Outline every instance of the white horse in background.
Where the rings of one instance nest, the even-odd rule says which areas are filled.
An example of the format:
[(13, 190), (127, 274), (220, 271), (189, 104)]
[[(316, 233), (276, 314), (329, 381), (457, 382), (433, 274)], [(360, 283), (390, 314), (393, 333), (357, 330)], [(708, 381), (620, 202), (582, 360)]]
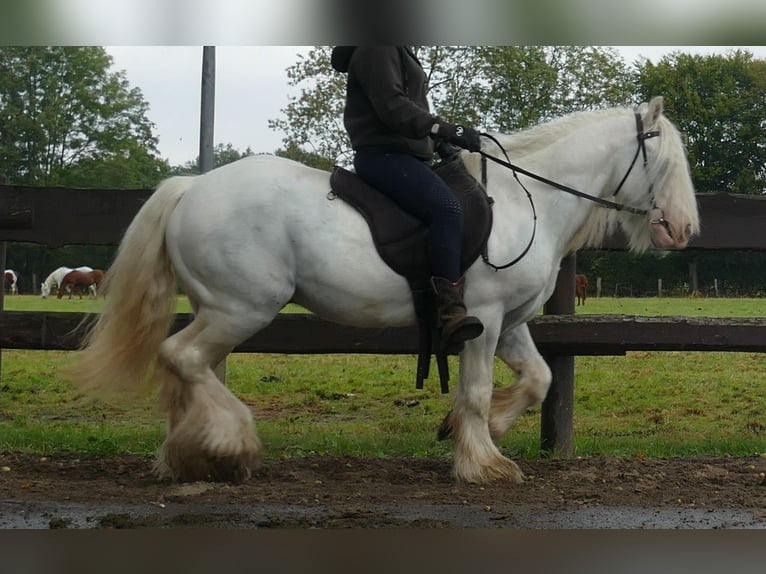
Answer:
[[(85, 272), (93, 272), (92, 268), (87, 266), (83, 266), (75, 268), (71, 268), (64, 266), (62, 266), (51, 272), (41, 284), (41, 295), (43, 299), (47, 298), (53, 290), (57, 290), (66, 275), (71, 271), (75, 270)], [(91, 285), (89, 288), (90, 293), (94, 298), (97, 297), (96, 285)]]
[[(159, 475), (178, 480), (242, 479), (249, 476), (262, 448), (250, 410), (216, 376), (214, 369), (234, 348), (271, 323), (284, 305), (292, 300), (328, 320), (361, 327), (391, 327), (413, 325), (416, 319), (409, 284), (380, 259), (363, 216), (345, 202), (329, 200), (330, 174), (280, 157), (252, 156), (197, 176), (169, 178), (158, 187), (130, 224), (106, 278), (106, 305), (88, 334), (72, 374), (93, 387), (138, 388), (152, 369), (160, 384), (169, 426), (155, 468)], [(457, 480), (470, 482), (523, 481), (522, 469), (500, 451), (495, 443), (527, 408), (544, 401), (552, 373), (532, 340), (527, 324), (552, 294), (562, 258), (586, 245), (597, 245), (620, 226), (634, 252), (653, 247), (682, 249), (699, 229), (698, 209), (682, 140), (676, 128), (663, 114), (662, 97), (634, 109), (624, 108), (579, 113), (512, 135), (497, 135), (495, 143), (485, 138), (481, 154), (461, 152), (460, 160), (477, 181), (481, 176), (481, 156), (488, 156), (486, 188), (493, 200), (493, 226), (487, 246), (491, 262), (502, 267), (529, 247), (517, 264), (497, 270), (478, 259), (466, 272), (465, 302), (469, 313), (484, 322), (484, 334), (467, 342), (459, 357), (459, 381), (439, 435), (453, 440), (453, 473)], [(190, 300), (194, 321), (168, 338), (175, 308), (176, 279)], [(506, 388), (493, 389), (495, 355), (516, 372), (516, 382)], [(495, 161), (505, 161), (506, 154), (529, 173), (544, 175), (549, 183), (513, 172)], [(555, 188), (550, 182), (592, 195), (590, 199)], [(525, 191), (533, 198), (536, 220)]]
[(4, 269), (4, 285), (7, 284), (9, 285), (11, 295), (17, 295), (18, 293), (17, 283), (18, 277), (17, 273), (11, 269)]

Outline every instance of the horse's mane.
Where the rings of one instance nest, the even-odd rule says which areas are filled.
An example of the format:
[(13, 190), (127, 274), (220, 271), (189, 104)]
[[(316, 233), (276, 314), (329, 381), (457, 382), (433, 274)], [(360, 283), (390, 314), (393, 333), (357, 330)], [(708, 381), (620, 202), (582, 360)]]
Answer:
[(609, 108), (607, 109), (575, 112), (510, 134), (491, 134), (511, 156), (520, 157), (534, 153), (548, 147), (551, 143), (560, 139), (562, 135), (570, 132), (587, 123), (592, 123), (594, 117), (600, 117), (615, 116), (625, 114), (630, 108)]
[[(581, 111), (510, 134), (492, 134), (495, 138), (512, 157), (522, 157), (539, 151), (547, 147), (554, 141), (560, 139), (562, 135), (570, 132), (587, 123), (591, 123), (595, 117), (619, 116), (628, 113), (632, 115), (635, 110), (626, 106), (592, 111)], [(659, 128), (662, 135), (659, 139), (660, 147), (658, 155), (661, 161), (651, 162), (648, 167), (650, 180), (655, 182), (655, 186), (662, 188), (671, 166), (686, 165), (686, 160), (680, 140), (680, 135), (677, 129), (664, 114), (659, 117)]]
[[(627, 106), (591, 111), (581, 111), (510, 134), (491, 134), (515, 162), (543, 150), (569, 133), (599, 118), (615, 117), (627, 114), (633, 115), (636, 110)], [(676, 205), (680, 202), (688, 201), (686, 194), (673, 193), (675, 185), (671, 180), (685, 175), (688, 165), (679, 132), (672, 122), (663, 114), (658, 119), (658, 128), (661, 133), (656, 161), (650, 161), (647, 166), (649, 181), (653, 182), (656, 193), (655, 199), (657, 203), (690, 213), (697, 210), (695, 205)], [(620, 212), (609, 209), (594, 209), (583, 227), (572, 240), (569, 247), (571, 252), (585, 246), (598, 248), (605, 238), (615, 233), (620, 225)], [(646, 250), (650, 245), (649, 233), (629, 234), (630, 249), (639, 252)], [(462, 154), (469, 172), (476, 174), (480, 171), (478, 154)], [(497, 144), (486, 142), (485, 151), (489, 152)], [(642, 105), (638, 111), (644, 114), (646, 105)], [(503, 151), (497, 150), (500, 158)]]

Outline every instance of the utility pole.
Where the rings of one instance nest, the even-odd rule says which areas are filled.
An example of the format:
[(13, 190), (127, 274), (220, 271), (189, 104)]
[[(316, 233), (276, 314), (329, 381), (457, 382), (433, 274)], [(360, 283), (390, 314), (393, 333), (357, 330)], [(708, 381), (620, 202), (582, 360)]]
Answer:
[(214, 127), (215, 105), (215, 46), (204, 46), (203, 51), (201, 83), (201, 105), (199, 159), (200, 173), (205, 173), (214, 168)]
[[(200, 173), (204, 174), (214, 168), (214, 128), (215, 106), (215, 46), (203, 46), (201, 85), (200, 141), (199, 146), (199, 159)], [(214, 370), (217, 377), (225, 384), (226, 380), (226, 358)]]

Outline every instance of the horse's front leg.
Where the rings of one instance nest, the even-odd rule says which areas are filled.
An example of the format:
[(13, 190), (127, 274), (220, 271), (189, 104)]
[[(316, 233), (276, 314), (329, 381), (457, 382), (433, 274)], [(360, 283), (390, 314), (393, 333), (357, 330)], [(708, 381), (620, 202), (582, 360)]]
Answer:
[(465, 348), (460, 357), (460, 381), (456, 388), (452, 409), (443, 422), (439, 432), (439, 438), (451, 438), (454, 442), (454, 453), (453, 472), (457, 480), (465, 482), (484, 483), (496, 480), (523, 481), (524, 476), (518, 465), (501, 454), (492, 440), (489, 429), (490, 408), (492, 400), (494, 351), (500, 327), (499, 323), (494, 325), (485, 321), (485, 332), (481, 337), (467, 342)]
[(502, 360), (514, 371), (517, 377), (515, 384), (493, 391), (489, 420), (489, 427), (492, 437), (496, 440), (505, 434), (518, 417), (530, 407), (542, 403), (550, 386), (552, 377), (550, 369), (538, 351), (530, 334), (528, 327), (526, 323), (503, 332), (498, 343), (496, 354)]

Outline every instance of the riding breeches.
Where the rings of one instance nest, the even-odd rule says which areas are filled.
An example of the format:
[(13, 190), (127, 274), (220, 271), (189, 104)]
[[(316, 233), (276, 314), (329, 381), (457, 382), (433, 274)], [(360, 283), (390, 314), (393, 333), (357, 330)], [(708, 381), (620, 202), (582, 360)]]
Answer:
[(366, 148), (357, 150), (354, 160), (354, 164), (357, 175), (390, 198), (402, 209), (424, 223), (428, 229), (427, 235), (428, 253), (431, 269), (431, 275), (448, 279), (453, 282), (459, 280), (462, 238), (464, 225), (462, 206), (451, 189), (432, 169), (428, 164), (408, 154), (382, 151)]

